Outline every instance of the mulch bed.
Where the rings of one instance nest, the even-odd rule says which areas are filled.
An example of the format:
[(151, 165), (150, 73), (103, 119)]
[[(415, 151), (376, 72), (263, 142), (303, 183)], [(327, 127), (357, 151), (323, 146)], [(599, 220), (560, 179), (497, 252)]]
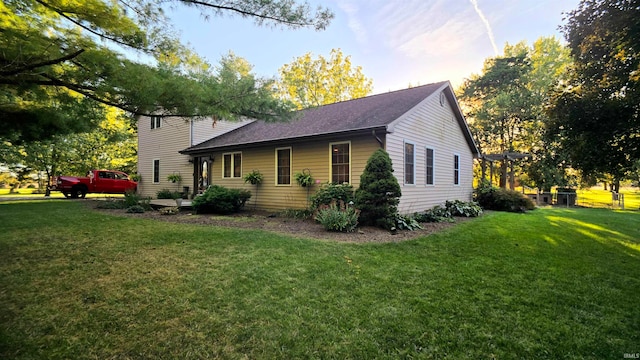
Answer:
[(97, 208), (98, 201), (88, 201), (90, 208), (103, 213), (118, 216), (152, 219), (161, 221), (208, 226), (215, 226), (233, 228), (256, 229), (275, 232), (286, 235), (298, 237), (358, 243), (384, 243), (405, 241), (421, 237), (450, 228), (461, 222), (471, 220), (463, 217), (455, 218), (455, 223), (422, 223), (423, 229), (412, 231), (399, 230), (395, 235), (386, 230), (370, 226), (358, 227), (356, 231), (351, 233), (331, 232), (325, 230), (322, 226), (311, 219), (298, 219), (280, 216), (276, 213), (270, 212), (247, 210), (237, 214), (226, 215), (200, 214), (194, 214), (189, 210), (183, 210), (177, 215), (163, 215), (158, 210), (147, 211), (143, 213), (128, 213), (124, 210), (118, 209), (101, 209)]

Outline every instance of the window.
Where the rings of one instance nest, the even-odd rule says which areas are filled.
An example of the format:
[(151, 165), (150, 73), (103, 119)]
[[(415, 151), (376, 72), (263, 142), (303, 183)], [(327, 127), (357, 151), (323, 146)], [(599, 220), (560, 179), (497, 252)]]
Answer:
[(158, 159), (154, 160), (153, 161), (153, 183), (159, 183), (159, 175), (160, 171), (159, 168), (160, 164), (160, 160)]
[(404, 172), (404, 184), (411, 184), (411, 185), (415, 184), (415, 145), (411, 143), (405, 142), (404, 145), (404, 165), (405, 163)]
[(291, 148), (281, 148), (276, 150), (276, 165), (277, 181), (277, 185), (291, 185)]
[(242, 178), (242, 155), (241, 151), (236, 153), (228, 153), (223, 155), (223, 178)]
[(454, 155), (454, 185), (459, 185), (460, 181), (460, 172), (459, 155)]
[(159, 116), (151, 116), (151, 129), (160, 128), (161, 126), (161, 117)]
[(426, 185), (434, 185), (434, 149), (428, 148), (426, 148), (426, 174), (425, 181)]
[(336, 143), (330, 144), (331, 154), (331, 181), (338, 184), (350, 182), (350, 142), (344, 143)]

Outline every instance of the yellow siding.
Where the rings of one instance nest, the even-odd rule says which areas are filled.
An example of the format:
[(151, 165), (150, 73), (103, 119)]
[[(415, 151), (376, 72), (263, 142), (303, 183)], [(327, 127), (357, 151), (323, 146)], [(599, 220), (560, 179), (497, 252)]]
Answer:
[[(297, 172), (309, 169), (314, 180), (325, 183), (330, 181), (330, 143), (346, 141), (351, 141), (351, 183), (356, 189), (359, 185), (360, 176), (368, 159), (373, 152), (380, 147), (376, 139), (369, 135), (347, 138), (337, 138), (301, 143), (282, 144), (270, 146), (247, 148), (242, 149), (242, 175), (246, 174), (254, 170), (259, 170), (264, 176), (263, 182), (258, 186), (244, 183), (242, 178), (226, 179), (222, 177), (223, 166), (222, 155), (227, 152), (213, 152), (214, 160), (212, 167), (211, 184), (234, 188), (240, 188), (252, 191), (252, 197), (247, 205), (248, 209), (255, 207), (265, 210), (300, 209), (307, 208), (307, 195), (312, 196), (319, 187), (319, 183), (307, 189), (297, 185), (293, 176)], [(276, 155), (275, 148), (292, 147), (292, 176), (291, 185), (276, 185)]]

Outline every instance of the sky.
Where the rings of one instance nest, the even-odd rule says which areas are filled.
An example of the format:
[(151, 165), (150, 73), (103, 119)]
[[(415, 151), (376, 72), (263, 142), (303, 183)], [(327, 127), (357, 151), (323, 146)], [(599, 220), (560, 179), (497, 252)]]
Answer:
[(541, 36), (554, 36), (564, 42), (559, 26), (563, 24), (563, 13), (575, 9), (580, 0), (316, 0), (309, 0), (313, 7), (319, 4), (332, 10), (336, 16), (326, 30), (275, 28), (255, 25), (252, 20), (235, 16), (210, 17), (206, 19), (195, 9), (181, 7), (167, 12), (182, 40), (212, 64), (218, 63), (221, 57), (230, 51), (251, 63), (255, 74), (261, 77), (276, 77), (282, 66), (309, 52), (315, 57), (320, 55), (329, 59), (331, 49), (341, 49), (345, 56), (351, 56), (352, 65), (361, 66), (365, 76), (373, 80), (374, 94), (447, 80), (457, 87), (473, 74), (479, 74), (486, 59), (503, 53), (504, 45), (525, 41), (530, 45)]

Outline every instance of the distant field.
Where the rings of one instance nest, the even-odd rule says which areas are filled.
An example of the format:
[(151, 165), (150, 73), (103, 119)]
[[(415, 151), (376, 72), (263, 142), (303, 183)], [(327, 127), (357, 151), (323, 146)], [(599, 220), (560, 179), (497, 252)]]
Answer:
[[(579, 206), (596, 207), (619, 208), (621, 204), (612, 200), (612, 192), (603, 190), (600, 188), (591, 188), (584, 190), (577, 190), (578, 197), (577, 202)], [(633, 187), (621, 189), (620, 194), (624, 194), (624, 208), (630, 210), (640, 210), (640, 189)]]

